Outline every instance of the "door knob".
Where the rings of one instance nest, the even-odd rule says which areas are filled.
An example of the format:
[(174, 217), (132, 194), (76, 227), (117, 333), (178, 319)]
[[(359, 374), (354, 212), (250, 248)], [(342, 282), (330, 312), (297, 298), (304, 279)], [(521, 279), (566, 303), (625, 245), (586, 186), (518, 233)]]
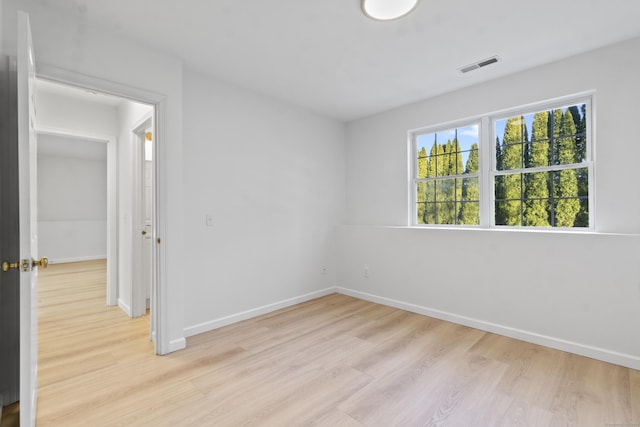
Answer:
[(45, 269), (47, 268), (49, 262), (48, 259), (49, 258), (43, 257), (39, 260), (33, 260), (32, 262), (32, 266), (35, 267), (39, 267)]
[(28, 259), (24, 259), (18, 262), (12, 263), (5, 261), (2, 264), (2, 270), (3, 272), (7, 272), (12, 269), (16, 269), (22, 271), (22, 272), (26, 272), (30, 270), (30, 264)]
[(10, 263), (6, 261), (5, 260), (2, 264), (2, 270), (3, 272), (7, 272), (11, 269), (19, 269), (20, 267), (20, 263), (18, 262), (14, 263)]

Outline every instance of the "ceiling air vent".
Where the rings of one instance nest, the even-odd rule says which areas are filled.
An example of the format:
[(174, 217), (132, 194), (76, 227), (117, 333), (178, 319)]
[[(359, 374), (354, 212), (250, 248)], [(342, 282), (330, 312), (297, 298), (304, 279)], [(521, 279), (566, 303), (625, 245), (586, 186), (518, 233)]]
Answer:
[(481, 68), (498, 62), (499, 60), (498, 56), (492, 56), (494, 57), (487, 58), (466, 66), (462, 67), (458, 69), (461, 73), (467, 73), (473, 70)]

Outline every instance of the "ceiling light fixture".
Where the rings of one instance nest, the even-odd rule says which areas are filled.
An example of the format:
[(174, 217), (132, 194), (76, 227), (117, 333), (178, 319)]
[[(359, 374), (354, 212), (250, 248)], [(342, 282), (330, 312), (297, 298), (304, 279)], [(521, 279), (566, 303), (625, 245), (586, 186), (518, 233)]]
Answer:
[(361, 0), (361, 6), (364, 14), (370, 18), (377, 20), (393, 20), (404, 16), (411, 12), (416, 6), (419, 0)]

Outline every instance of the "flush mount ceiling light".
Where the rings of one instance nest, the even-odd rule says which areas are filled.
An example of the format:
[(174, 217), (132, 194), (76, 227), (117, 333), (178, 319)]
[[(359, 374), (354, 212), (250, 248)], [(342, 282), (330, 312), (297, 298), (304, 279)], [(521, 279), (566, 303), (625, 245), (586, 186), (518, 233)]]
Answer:
[(362, 0), (361, 5), (364, 14), (370, 18), (377, 20), (391, 20), (399, 18), (409, 13), (416, 7), (418, 0)]

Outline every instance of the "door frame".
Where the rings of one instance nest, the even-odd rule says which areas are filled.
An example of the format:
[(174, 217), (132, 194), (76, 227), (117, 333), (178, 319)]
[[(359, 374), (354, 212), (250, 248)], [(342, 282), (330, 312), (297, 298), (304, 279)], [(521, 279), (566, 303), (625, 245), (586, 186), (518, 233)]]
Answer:
[(41, 134), (64, 137), (79, 138), (107, 144), (107, 289), (106, 302), (108, 306), (117, 306), (118, 296), (118, 222), (117, 206), (118, 183), (117, 174), (118, 170), (117, 157), (118, 148), (117, 143), (117, 138), (113, 136), (102, 135), (89, 132), (64, 129), (51, 126), (40, 126), (36, 125), (36, 133)]
[(162, 243), (162, 239), (166, 234), (166, 214), (168, 206), (165, 195), (166, 191), (165, 150), (165, 126), (164, 119), (167, 109), (167, 99), (166, 95), (86, 75), (72, 71), (44, 64), (38, 64), (37, 77), (69, 85), (110, 94), (154, 106), (155, 141), (154, 166), (154, 185), (155, 213), (153, 235), (154, 241), (152, 259), (153, 270), (152, 275), (151, 316), (150, 325), (155, 337), (154, 346), (156, 354), (164, 354), (169, 351), (170, 346), (169, 333), (167, 322), (167, 302), (166, 297), (168, 293), (166, 278), (166, 245)]

